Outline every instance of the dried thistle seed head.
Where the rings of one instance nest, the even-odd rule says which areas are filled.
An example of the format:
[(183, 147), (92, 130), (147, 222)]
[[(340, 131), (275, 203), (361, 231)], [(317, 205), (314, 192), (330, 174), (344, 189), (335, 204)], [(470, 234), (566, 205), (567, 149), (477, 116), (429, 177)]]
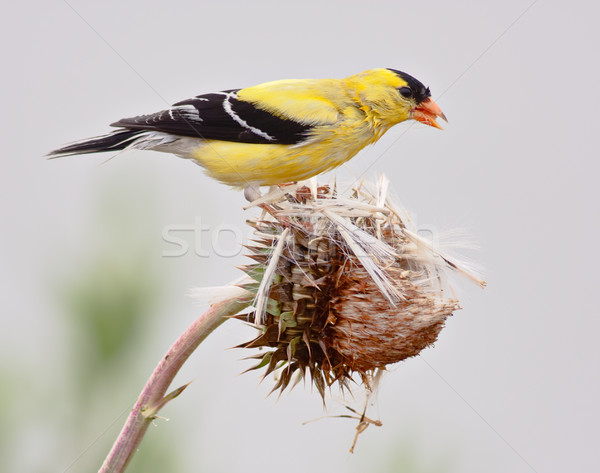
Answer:
[(265, 368), (265, 375), (277, 371), (279, 375), (274, 390), (286, 388), (295, 376), (297, 382), (308, 372), (321, 395), (335, 382), (347, 388), (355, 372), (366, 383), (374, 371), (417, 354), (436, 340), (446, 318), (459, 308), (457, 301), (447, 297), (446, 269), (460, 270), (459, 266), (445, 258), (412, 231), (405, 211), (396, 206), (387, 196), (387, 182), (383, 177), (372, 192), (360, 187), (353, 189), (349, 197), (343, 197), (327, 186), (287, 186), (260, 199), (265, 210), (260, 217), (247, 222), (254, 228), (255, 239), (248, 248), (255, 263), (243, 268), (255, 282), (243, 286), (255, 294), (254, 311), (248, 316), (261, 332), (255, 339), (240, 346), (247, 348), (266, 348), (263, 352), (252, 357), (261, 361), (251, 369)]
[(390, 277), (396, 278), (397, 283), (402, 288), (405, 298), (393, 306), (381, 293), (365, 271), (359, 267), (355, 267), (350, 274), (343, 275), (338, 286), (336, 298), (331, 302), (331, 312), (336, 316), (336, 323), (328, 325), (325, 330), (330, 346), (343, 356), (345, 364), (354, 371), (365, 373), (416, 355), (425, 348), (435, 342), (446, 318), (459, 308), (458, 303), (453, 300), (446, 301), (430, 293), (423, 293), (418, 286), (411, 281), (410, 273), (398, 268), (388, 268)]

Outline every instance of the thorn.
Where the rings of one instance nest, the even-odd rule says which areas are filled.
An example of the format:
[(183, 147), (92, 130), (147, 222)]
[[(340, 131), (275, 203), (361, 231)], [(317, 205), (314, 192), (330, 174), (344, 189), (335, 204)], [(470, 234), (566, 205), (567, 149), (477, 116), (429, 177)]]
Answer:
[(143, 406), (141, 410), (141, 414), (148, 419), (153, 420), (158, 418), (157, 413), (169, 402), (177, 397), (190, 385), (192, 381), (191, 381), (186, 384), (176, 389), (170, 393), (165, 396), (155, 404), (150, 406)]

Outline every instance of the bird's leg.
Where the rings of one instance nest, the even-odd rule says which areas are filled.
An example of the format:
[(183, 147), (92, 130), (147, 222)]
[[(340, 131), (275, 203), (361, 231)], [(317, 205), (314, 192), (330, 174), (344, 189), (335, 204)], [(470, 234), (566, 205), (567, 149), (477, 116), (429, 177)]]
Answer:
[(252, 202), (262, 196), (259, 186), (253, 183), (252, 184), (248, 184), (244, 189), (244, 196), (248, 202)]
[[(265, 212), (269, 214), (277, 220), (282, 224), (287, 227), (293, 226), (292, 222), (288, 218), (277, 213), (277, 208), (271, 205), (265, 203), (256, 205), (259, 207)], [(263, 196), (262, 195), (259, 186), (253, 183), (247, 185), (244, 189), (244, 198), (251, 203)], [(272, 191), (278, 187), (284, 187), (282, 186), (272, 186), (270, 190)]]

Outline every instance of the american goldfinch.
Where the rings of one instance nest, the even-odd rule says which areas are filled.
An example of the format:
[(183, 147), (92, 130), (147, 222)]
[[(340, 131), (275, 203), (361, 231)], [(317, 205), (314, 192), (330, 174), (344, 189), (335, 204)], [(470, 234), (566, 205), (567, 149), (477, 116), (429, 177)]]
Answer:
[(203, 167), (208, 175), (226, 184), (239, 188), (273, 185), (306, 179), (336, 167), (351, 159), (364, 147), (375, 142), (392, 126), (410, 119), (438, 128), (437, 117), (447, 120), (440, 108), (430, 97), (430, 90), (415, 78), (401, 71), (381, 68), (365, 71), (343, 79), (278, 80), (250, 87), (200, 95), (174, 104), (171, 108), (153, 114), (121, 119), (111, 125), (118, 128), (105, 135), (79, 141), (51, 152), (48, 156), (53, 157), (130, 149), (145, 149), (171, 153), (194, 161)]

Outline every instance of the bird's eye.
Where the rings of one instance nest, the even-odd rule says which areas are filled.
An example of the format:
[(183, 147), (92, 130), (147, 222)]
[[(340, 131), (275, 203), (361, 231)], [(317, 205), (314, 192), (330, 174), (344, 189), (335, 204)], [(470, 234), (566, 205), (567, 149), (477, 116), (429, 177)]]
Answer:
[(411, 98), (413, 94), (412, 90), (408, 87), (401, 87), (399, 90), (400, 94), (405, 98)]

